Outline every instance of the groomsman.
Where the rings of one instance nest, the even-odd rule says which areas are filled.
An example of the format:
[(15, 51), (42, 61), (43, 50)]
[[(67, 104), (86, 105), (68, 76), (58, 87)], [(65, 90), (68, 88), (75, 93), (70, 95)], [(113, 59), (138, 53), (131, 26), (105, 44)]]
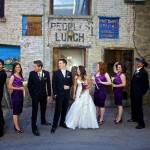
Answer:
[[(53, 91), (56, 101), (54, 117), (53, 121), (53, 125), (51, 131), (51, 133), (54, 133), (58, 125), (58, 122), (60, 118), (60, 123), (59, 125), (64, 128), (68, 128), (67, 127), (65, 123), (65, 119), (67, 110), (70, 97), (70, 89), (73, 83), (72, 82), (72, 73), (70, 71), (66, 70), (67, 61), (64, 59), (59, 59), (59, 70), (55, 71), (53, 75), (52, 85)], [(61, 119), (60, 117), (61, 114)]]
[(3, 134), (4, 130), (3, 132), (5, 121), (4, 123), (3, 112), (1, 106), (1, 104), (3, 96), (3, 91), (4, 85), (6, 81), (7, 75), (3, 68), (4, 62), (1, 58), (0, 60), (0, 137), (2, 137), (4, 133)]
[(47, 100), (50, 99), (51, 94), (51, 90), (50, 77), (49, 72), (42, 69), (43, 67), (43, 65), (41, 61), (39, 60), (35, 61), (34, 62), (34, 71), (31, 71), (29, 76), (28, 85), (29, 92), (32, 99), (32, 131), (35, 136), (39, 136), (40, 134), (39, 132), (36, 124), (38, 111), (38, 106), (40, 102), (41, 114), (41, 124), (44, 125), (52, 125), (48, 122), (47, 122), (45, 117), (46, 113)]
[(149, 87), (148, 73), (147, 72), (144, 68), (145, 67), (149, 66), (148, 65), (144, 58), (142, 57), (135, 59), (135, 64), (137, 68), (135, 72), (131, 81), (131, 92), (130, 90), (131, 96), (130, 94), (131, 98), (131, 119), (128, 120), (128, 122), (138, 122), (138, 126), (136, 126), (136, 129), (140, 129), (145, 128), (145, 125), (143, 117), (143, 112), (142, 105), (143, 95), (146, 94)]

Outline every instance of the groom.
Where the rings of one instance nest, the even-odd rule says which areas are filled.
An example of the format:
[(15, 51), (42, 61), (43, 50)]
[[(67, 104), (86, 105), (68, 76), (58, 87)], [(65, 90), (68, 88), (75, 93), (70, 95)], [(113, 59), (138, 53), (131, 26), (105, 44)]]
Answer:
[[(66, 124), (65, 123), (65, 119), (67, 110), (70, 97), (70, 89), (73, 83), (72, 82), (72, 73), (67, 70), (66, 69), (67, 61), (64, 59), (59, 59), (58, 64), (59, 62), (59, 70), (55, 71), (53, 75), (52, 84), (53, 91), (56, 101), (54, 117), (53, 121), (53, 125), (51, 131), (51, 133), (54, 133), (56, 129), (58, 124), (59, 118), (60, 118), (60, 123), (60, 127), (67, 128)], [(60, 113), (61, 115), (61, 119), (60, 117)]]
[(40, 102), (41, 114), (41, 124), (44, 125), (51, 125), (48, 121), (47, 123), (45, 116), (46, 112), (47, 100), (51, 98), (51, 88), (49, 72), (44, 70), (43, 69), (43, 63), (39, 60), (35, 61), (34, 62), (34, 71), (31, 71), (29, 76), (28, 85), (29, 92), (32, 99), (32, 131), (35, 136), (39, 136), (40, 134), (36, 125), (38, 110), (38, 106)]

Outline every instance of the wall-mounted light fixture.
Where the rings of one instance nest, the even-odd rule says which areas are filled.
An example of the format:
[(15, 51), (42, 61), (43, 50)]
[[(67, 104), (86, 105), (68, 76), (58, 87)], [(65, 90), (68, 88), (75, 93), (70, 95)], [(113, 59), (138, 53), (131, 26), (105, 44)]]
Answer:
[(67, 33), (66, 33), (69, 38), (72, 38), (74, 34), (75, 33), (71, 30), (68, 30)]

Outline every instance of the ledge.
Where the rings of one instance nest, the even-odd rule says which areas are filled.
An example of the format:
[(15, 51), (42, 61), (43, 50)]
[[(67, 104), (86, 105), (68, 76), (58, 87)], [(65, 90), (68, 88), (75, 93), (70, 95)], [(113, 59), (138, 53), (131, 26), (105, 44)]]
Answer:
[(108, 47), (104, 48), (104, 50), (134, 50), (134, 48), (122, 47)]
[(59, 15), (57, 16), (51, 15), (49, 16), (48, 17), (48, 18), (57, 19), (93, 19), (93, 16), (67, 16)]
[(0, 18), (0, 22), (6, 22), (6, 18)]

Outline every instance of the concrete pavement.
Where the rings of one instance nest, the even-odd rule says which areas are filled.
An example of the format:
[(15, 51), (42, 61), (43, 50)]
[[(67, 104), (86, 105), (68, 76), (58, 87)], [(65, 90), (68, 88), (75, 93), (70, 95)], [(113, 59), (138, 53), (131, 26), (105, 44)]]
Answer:
[[(150, 106), (145, 106), (144, 109), (145, 120), (146, 124), (146, 128), (139, 130), (135, 129), (136, 123), (128, 123), (126, 120), (130, 118), (130, 108), (124, 108), (123, 123), (116, 126), (113, 122), (116, 114), (116, 107), (111, 107), (106, 108), (105, 123), (98, 129), (76, 129), (76, 130), (60, 128), (57, 129), (55, 134), (51, 134), (50, 131), (51, 127), (44, 126), (40, 125), (40, 114), (38, 120), (38, 126), (41, 136), (37, 137), (32, 134), (30, 125), (31, 123), (31, 107), (24, 109), (21, 120), (21, 125), (24, 130), (24, 133), (19, 135), (15, 133), (13, 129), (12, 114), (12, 110), (4, 110), (4, 114), (6, 123), (5, 130), (5, 136), (2, 138), (0, 138), (0, 150), (58, 150), (93, 150), (133, 150), (150, 150)], [(47, 107), (47, 120), (52, 123), (54, 109), (54, 105), (52, 105)]]

